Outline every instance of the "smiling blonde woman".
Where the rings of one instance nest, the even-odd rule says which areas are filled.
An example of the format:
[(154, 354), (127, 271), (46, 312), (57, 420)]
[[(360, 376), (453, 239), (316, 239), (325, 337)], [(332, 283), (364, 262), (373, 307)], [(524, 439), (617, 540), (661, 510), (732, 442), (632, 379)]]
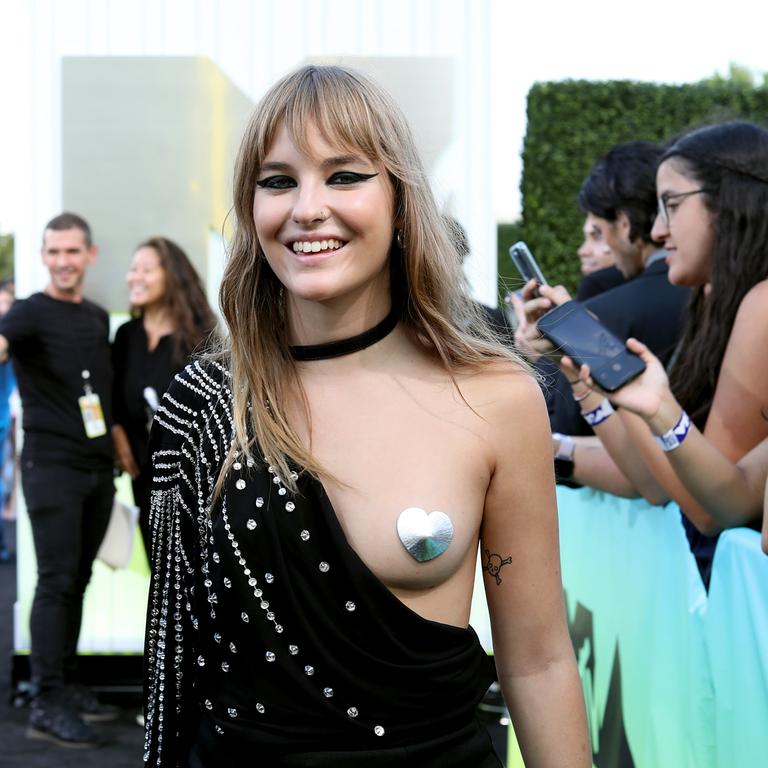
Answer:
[(146, 760), (152, 765), (361, 766), (488, 767), (501, 765), (474, 711), (495, 673), (468, 621), (479, 544), (493, 629), (497, 671), (528, 766), (590, 766), (583, 700), (563, 607), (549, 430), (539, 385), (517, 358), (498, 343), (463, 290), (458, 255), (433, 200), (407, 124), (389, 96), (365, 77), (347, 69), (309, 66), (289, 75), (268, 91), (246, 130), (235, 173), (236, 232), (221, 289), (221, 304), (229, 332), (227, 347), (214, 359), (186, 368), (162, 403), (153, 429), (153, 575), (148, 627)]

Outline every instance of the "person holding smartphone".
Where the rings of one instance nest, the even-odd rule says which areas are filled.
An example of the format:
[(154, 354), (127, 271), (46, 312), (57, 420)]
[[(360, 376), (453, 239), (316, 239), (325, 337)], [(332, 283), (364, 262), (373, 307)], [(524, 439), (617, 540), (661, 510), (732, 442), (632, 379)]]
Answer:
[[(612, 405), (637, 415), (645, 421), (653, 434), (667, 449), (666, 455), (677, 476), (689, 493), (715, 521), (724, 528), (754, 525), (762, 518), (762, 549), (768, 555), (768, 517), (763, 510), (768, 507), (768, 438), (764, 439), (738, 461), (732, 462), (708, 440), (695, 424), (686, 424), (684, 410), (671, 391), (668, 375), (660, 362), (645, 345), (635, 339), (629, 339), (626, 346), (643, 360), (646, 370), (641, 376), (610, 394)], [(609, 396), (599, 389), (592, 378), (589, 365), (582, 365), (578, 371), (579, 379), (598, 396)], [(675, 429), (681, 422), (686, 426), (675, 433)], [(671, 433), (670, 440), (665, 443), (663, 437)], [(576, 373), (576, 366), (567, 366)]]
[[(663, 149), (648, 142), (635, 141), (617, 145), (597, 161), (579, 191), (579, 205), (586, 212), (588, 225), (599, 229), (600, 235), (594, 238), (612, 249), (618, 268), (628, 281), (591, 298), (583, 304), (611, 332), (622, 341), (631, 336), (638, 338), (665, 362), (669, 360), (680, 338), (689, 292), (687, 288), (673, 285), (667, 280), (666, 254), (651, 234), (657, 207), (655, 175)], [(553, 346), (541, 336), (535, 324), (539, 316), (554, 305), (571, 299), (564, 287), (543, 287), (539, 298), (533, 298), (534, 285), (524, 289), (525, 302), (513, 299), (517, 320), (516, 345), (529, 359), (534, 361), (547, 382), (546, 396), (552, 430), (557, 434), (583, 436), (594, 434), (582, 418), (577, 404), (573, 402), (569, 383), (557, 366), (540, 356), (550, 353)], [(558, 479), (569, 483), (573, 472), (568, 443), (563, 447), (556, 440)], [(620, 492), (621, 483), (611, 487)]]
[[(687, 417), (674, 425), (665, 452), (641, 418), (623, 408), (593, 426), (602, 446), (576, 446), (574, 476), (587, 485), (610, 490), (618, 485), (626, 495), (642, 495), (650, 501), (676, 500), (686, 517), (690, 542), (706, 580), (718, 532), (732, 522), (712, 513), (689, 490), (678, 475), (669, 457), (694, 424), (711, 444), (734, 464), (768, 436), (768, 390), (768, 359), (754, 351), (768, 348), (768, 187), (768, 130), (751, 123), (740, 121), (704, 127), (680, 138), (666, 150), (657, 174), (659, 209), (652, 234), (667, 247), (670, 282), (693, 288), (684, 335), (669, 373), (670, 389)], [(572, 367), (568, 373), (583, 414), (605, 405), (603, 396), (586, 388)]]

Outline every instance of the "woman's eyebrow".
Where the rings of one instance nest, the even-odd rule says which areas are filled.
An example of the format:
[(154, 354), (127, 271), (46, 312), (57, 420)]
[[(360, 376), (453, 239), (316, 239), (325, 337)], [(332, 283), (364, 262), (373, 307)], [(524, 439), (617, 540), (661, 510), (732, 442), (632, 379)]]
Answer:
[(367, 164), (367, 161), (360, 157), (352, 154), (346, 154), (348, 155), (343, 155), (331, 157), (324, 159), (321, 164), (324, 168), (335, 167), (343, 165), (358, 164)]
[[(370, 162), (359, 156), (350, 154), (342, 155), (325, 158), (320, 163), (321, 167), (325, 169), (333, 168), (345, 165), (350, 165), (357, 164), (368, 165)], [(277, 161), (267, 161), (262, 164), (260, 168), (260, 172), (272, 172), (289, 173), (294, 171), (293, 166), (287, 162)]]
[(288, 163), (277, 161), (264, 162), (260, 167), (260, 172), (268, 171), (273, 172), (288, 172), (292, 170), (292, 168)]

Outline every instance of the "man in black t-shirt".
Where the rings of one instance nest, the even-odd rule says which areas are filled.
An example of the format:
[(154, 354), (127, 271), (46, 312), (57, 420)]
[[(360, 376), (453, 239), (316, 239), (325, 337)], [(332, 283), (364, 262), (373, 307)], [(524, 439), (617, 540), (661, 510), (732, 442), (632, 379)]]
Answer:
[(101, 307), (83, 298), (84, 275), (97, 256), (88, 224), (78, 216), (66, 213), (51, 219), (43, 232), (42, 257), (51, 277), (44, 291), (17, 302), (0, 322), (0, 361), (13, 358), (23, 410), (22, 484), (34, 540), (38, 576), (30, 620), (31, 645), (30, 664), (34, 692), (28, 735), (71, 746), (95, 746), (99, 741), (87, 721), (111, 719), (118, 711), (100, 704), (91, 691), (77, 683), (77, 648), (84, 592), (91, 575), (92, 564), (108, 525), (114, 492), (112, 443), (109, 431), (111, 380), (108, 315)]

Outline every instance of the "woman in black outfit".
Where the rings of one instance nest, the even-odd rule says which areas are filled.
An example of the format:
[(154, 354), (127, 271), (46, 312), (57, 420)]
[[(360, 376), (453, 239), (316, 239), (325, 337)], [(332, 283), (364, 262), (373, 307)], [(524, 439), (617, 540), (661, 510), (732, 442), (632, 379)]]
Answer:
[(118, 463), (131, 476), (135, 504), (140, 508), (140, 525), (146, 550), (149, 556), (148, 516), (151, 477), (147, 453), (149, 427), (160, 400), (177, 372), (184, 368), (191, 354), (207, 337), (216, 325), (216, 319), (207, 302), (200, 278), (183, 250), (171, 240), (161, 237), (154, 237), (141, 244), (135, 252), (127, 277), (133, 319), (118, 328), (113, 345), (114, 390), (113, 395), (114, 419), (113, 436)]
[(144, 760), (154, 768), (217, 768), (221, 766), (355, 768), (501, 768), (475, 710), (495, 672), (468, 620), (480, 550), (500, 682), (528, 768), (586, 768), (591, 762), (582, 692), (566, 622), (559, 569), (551, 437), (540, 387), (514, 352), (496, 342), (479, 308), (465, 293), (456, 241), (440, 216), (406, 120), (392, 98), (361, 73), (333, 66), (308, 66), (288, 75), (267, 92), (246, 128), (234, 177), (234, 231), (219, 298), (228, 332), (221, 354), (196, 361), (175, 377), (154, 420), (150, 442), (153, 477), (151, 500), (152, 566), (145, 653), (146, 731)]

